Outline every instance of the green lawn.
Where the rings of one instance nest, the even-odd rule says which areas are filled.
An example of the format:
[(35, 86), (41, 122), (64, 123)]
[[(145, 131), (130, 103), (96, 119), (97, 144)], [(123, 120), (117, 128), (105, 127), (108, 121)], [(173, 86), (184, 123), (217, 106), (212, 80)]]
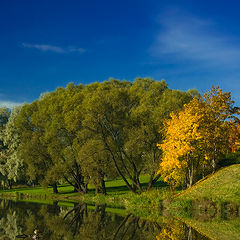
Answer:
[[(103, 196), (102, 194), (95, 195), (95, 190), (93, 185), (89, 185), (89, 190), (87, 194), (83, 195), (77, 192), (73, 192), (73, 187), (69, 185), (59, 185), (58, 188), (59, 193), (54, 195), (52, 187), (45, 188), (41, 187), (22, 187), (14, 188), (10, 190), (0, 190), (0, 195), (4, 198), (11, 198), (27, 200), (32, 202), (51, 203), (56, 200), (61, 201), (74, 201), (72, 202), (80, 201), (84, 201), (90, 203), (103, 203), (107, 202), (109, 206), (114, 206), (121, 207), (125, 206), (126, 200), (130, 198), (134, 200), (136, 194), (131, 194), (127, 187), (122, 179), (118, 179), (114, 180), (110, 180), (106, 181), (107, 196)], [(155, 189), (164, 189), (168, 186), (160, 179), (156, 184)], [(143, 188), (146, 188), (149, 177), (145, 175), (140, 176), (140, 180), (143, 184)], [(144, 203), (144, 201), (150, 202), (146, 195), (140, 202)], [(139, 203), (139, 195), (137, 195), (135, 200)], [(155, 195), (155, 196), (159, 196), (159, 191), (157, 191)], [(150, 194), (151, 198), (155, 198)]]
[[(11, 198), (29, 200), (33, 201), (37, 199), (39, 201), (84, 201), (88, 203), (107, 203), (111, 206), (115, 206), (119, 207), (126, 206), (130, 208), (138, 207), (142, 208), (147, 207), (158, 207), (161, 201), (169, 197), (168, 187), (160, 178), (152, 191), (144, 193), (140, 195), (136, 194), (131, 194), (122, 179), (118, 179), (114, 180), (110, 180), (106, 181), (107, 196), (103, 196), (102, 194), (95, 195), (95, 191), (94, 186), (89, 185), (89, 190), (87, 194), (82, 194), (77, 192), (73, 192), (73, 187), (69, 185), (58, 185), (59, 194), (54, 194), (51, 187), (46, 188), (40, 187), (27, 187), (15, 188), (11, 190), (0, 190), (0, 196), (3, 198)], [(236, 164), (224, 168), (202, 180), (197, 183), (191, 188), (181, 192), (173, 199), (178, 200), (189, 200), (208, 199), (209, 201), (230, 202), (240, 202), (240, 164)], [(143, 184), (143, 188), (147, 186), (148, 176), (143, 175), (140, 179)]]

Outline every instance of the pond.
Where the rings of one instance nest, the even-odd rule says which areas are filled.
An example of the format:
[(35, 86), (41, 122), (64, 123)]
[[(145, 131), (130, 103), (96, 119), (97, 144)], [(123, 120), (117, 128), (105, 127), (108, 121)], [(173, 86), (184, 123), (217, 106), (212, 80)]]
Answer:
[[(109, 208), (105, 205), (88, 205), (84, 203), (71, 204), (67, 203), (41, 204), (0, 200), (0, 240), (17, 239), (31, 239), (35, 228), (39, 230), (39, 239), (50, 240), (73, 240), (77, 239), (96, 240), (134, 239), (139, 240), (167, 239), (186, 240), (196, 240), (219, 239), (217, 238), (209, 238), (195, 230), (195, 228), (175, 218), (159, 216), (159, 221), (150, 221), (133, 215), (122, 209), (117, 209)], [(230, 238), (221, 238), (224, 239), (231, 239), (231, 235)], [(235, 237), (235, 239), (240, 239)]]

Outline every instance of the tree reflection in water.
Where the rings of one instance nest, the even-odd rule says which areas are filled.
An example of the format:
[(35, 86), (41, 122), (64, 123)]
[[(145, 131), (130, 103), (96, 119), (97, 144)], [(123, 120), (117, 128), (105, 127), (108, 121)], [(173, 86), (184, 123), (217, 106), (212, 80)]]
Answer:
[(64, 240), (87, 239), (96, 240), (135, 239), (155, 239), (157, 234), (162, 228), (156, 223), (143, 220), (130, 214), (123, 216), (116, 214), (110, 213), (106, 211), (106, 205), (88, 206), (85, 203), (77, 204), (72, 208), (58, 206), (57, 202), (53, 205), (43, 205), (28, 203), (0, 200), (0, 239), (15, 239), (15, 236), (23, 234), (29, 235), (33, 233), (34, 229), (39, 229), (41, 239), (55, 240), (59, 239)]
[(162, 225), (162, 227), (161, 231), (156, 237), (157, 240), (201, 240), (207, 240), (209, 239), (205, 237), (200, 234), (191, 227), (180, 221), (175, 219), (171, 219), (166, 223)]
[(71, 225), (71, 229), (75, 225), (73, 233), (73, 237), (87, 239), (110, 239), (114, 240), (119, 239), (154, 239), (157, 232), (162, 228), (156, 223), (152, 223), (142, 220), (138, 217), (133, 216), (132, 214), (128, 214), (127, 216), (123, 217), (114, 214), (110, 214), (106, 212), (106, 205), (96, 206), (94, 210), (90, 211), (87, 210), (87, 204), (79, 204), (73, 209), (67, 213), (64, 217), (65, 221), (69, 218), (69, 224)]
[(57, 202), (52, 205), (46, 205), (0, 200), (0, 239), (8, 240), (9, 239), (15, 239), (15, 236), (21, 234), (32, 234), (36, 227), (40, 232), (40, 239), (49, 240), (75, 240), (79, 239), (90, 240), (116, 240), (123, 239), (140, 240), (161, 239), (192, 240), (190, 239), (199, 240), (207, 239), (198, 234), (198, 233), (184, 224), (175, 220), (172, 220), (167, 223), (160, 223), (144, 220), (131, 214), (127, 214), (123, 216), (106, 211), (106, 205), (87, 206), (87, 204), (83, 203), (75, 204), (73, 208), (59, 206)]

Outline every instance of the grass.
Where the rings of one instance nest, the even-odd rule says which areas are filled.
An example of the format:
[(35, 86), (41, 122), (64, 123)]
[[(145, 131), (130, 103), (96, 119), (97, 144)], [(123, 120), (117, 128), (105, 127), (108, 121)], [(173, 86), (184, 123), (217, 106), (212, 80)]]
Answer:
[[(0, 190), (0, 197), (5, 198), (13, 198), (24, 201), (47, 204), (52, 204), (57, 201), (59, 206), (69, 206), (73, 207), (76, 203), (82, 201), (88, 203), (88, 209), (95, 209), (95, 205), (107, 204), (106, 211), (124, 216), (129, 212), (144, 219), (160, 223), (164, 223), (164, 219), (174, 217), (193, 227), (199, 232), (211, 239), (220, 240), (227, 240), (240, 239), (240, 226), (239, 215), (240, 209), (239, 205), (240, 201), (240, 163), (226, 167), (198, 182), (191, 188), (180, 192), (173, 197), (170, 193), (168, 187), (161, 179), (157, 182), (157, 186), (150, 191), (139, 194), (134, 194), (129, 191), (125, 185), (124, 181), (120, 179), (110, 181), (106, 181), (107, 197), (101, 194), (95, 195), (95, 190), (93, 186), (89, 186), (89, 192), (84, 195), (78, 193), (74, 193), (72, 187), (68, 185), (64, 185), (58, 186), (59, 194), (53, 194), (51, 186), (47, 188), (37, 187), (32, 188), (26, 187), (17, 188), (10, 190)], [(147, 176), (141, 176), (141, 180), (145, 189), (148, 181)], [(197, 209), (199, 212), (197, 216), (194, 212)], [(166, 211), (166, 205), (170, 212)], [(235, 218), (231, 218), (235, 214)], [(224, 220), (229, 217), (231, 219)]]
[[(114, 213), (125, 217), (129, 212), (142, 219), (151, 221), (162, 224), (173, 218), (178, 219), (197, 230), (201, 234), (213, 240), (231, 240), (240, 239), (240, 220), (239, 216), (240, 210), (240, 164), (236, 164), (221, 169), (217, 172), (196, 183), (192, 188), (182, 191), (179, 190), (175, 196), (171, 195), (167, 185), (160, 179), (153, 190), (139, 194), (134, 194), (129, 191), (125, 185), (124, 181), (120, 179), (106, 181), (107, 197), (101, 194), (95, 195), (95, 190), (93, 186), (89, 185), (89, 192), (84, 195), (73, 192), (73, 188), (68, 185), (64, 185), (58, 186), (59, 194), (54, 194), (51, 187), (46, 188), (38, 187), (31, 188), (27, 187), (16, 188), (11, 190), (0, 191), (0, 197), (7, 198), (7, 197), (30, 202), (46, 204), (51, 204), (56, 203), (60, 206), (67, 206), (72, 207), (77, 203), (82, 201), (88, 203), (86, 207), (90, 210), (96, 209), (96, 205), (107, 204), (106, 212)], [(141, 176), (141, 182), (143, 182), (143, 187), (147, 188), (148, 176)]]
[(240, 164), (235, 164), (221, 169), (217, 172), (196, 183), (192, 188), (183, 191), (176, 195), (173, 200), (168, 206), (168, 210), (171, 215), (197, 230), (200, 233), (210, 239), (217, 240), (231, 240), (240, 239), (240, 168)]
[[(41, 203), (51, 203), (54, 201), (63, 201), (76, 202), (83, 201), (87, 203), (94, 204), (103, 204), (107, 203), (109, 206), (121, 208), (125, 207), (129, 201), (134, 201), (134, 204), (130, 205), (132, 209), (134, 205), (139, 206), (151, 206), (151, 204), (155, 207), (160, 200), (158, 199), (163, 193), (167, 186), (161, 179), (155, 184), (155, 190), (150, 192), (148, 197), (146, 193), (143, 194), (144, 198), (137, 194), (132, 194), (126, 186), (124, 181), (121, 179), (112, 180), (106, 181), (107, 197), (101, 194), (95, 195), (95, 191), (94, 186), (89, 185), (89, 190), (87, 194), (81, 194), (73, 191), (73, 187), (69, 185), (59, 185), (58, 188), (59, 193), (54, 195), (52, 187), (45, 188), (41, 187), (20, 187), (14, 188), (10, 190), (0, 190), (0, 197), (5, 198), (36, 202)], [(149, 177), (143, 174), (140, 178), (143, 188), (146, 188), (148, 183)]]
[(218, 201), (223, 202), (233, 202), (240, 203), (240, 164), (236, 164), (220, 169), (219, 171), (196, 183), (193, 187), (186, 190), (177, 195), (177, 199), (190, 199), (194, 200), (201, 199), (207, 199), (214, 202)]
[[(58, 186), (59, 194), (54, 194), (51, 187), (46, 188), (38, 187), (27, 187), (15, 188), (11, 190), (0, 190), (0, 197), (7, 198), (32, 201), (44, 203), (56, 201), (69, 202), (78, 202), (80, 201), (92, 204), (103, 204), (107, 203), (110, 207), (126, 208), (133, 212), (138, 210), (162, 208), (162, 204), (165, 207), (169, 205), (169, 210), (183, 209), (184, 211), (190, 208), (191, 201), (200, 200), (204, 200), (216, 202), (231, 202), (240, 203), (240, 164), (236, 164), (224, 168), (202, 180), (195, 184), (192, 188), (182, 191), (173, 197), (169, 192), (167, 185), (160, 179), (153, 190), (140, 194), (132, 194), (125, 185), (124, 181), (120, 179), (106, 181), (107, 197), (101, 194), (95, 195), (95, 190), (93, 186), (89, 185), (89, 192), (83, 195), (79, 193), (73, 192), (73, 186), (65, 185)], [(140, 179), (143, 184), (143, 188), (147, 188), (148, 177), (144, 175)]]

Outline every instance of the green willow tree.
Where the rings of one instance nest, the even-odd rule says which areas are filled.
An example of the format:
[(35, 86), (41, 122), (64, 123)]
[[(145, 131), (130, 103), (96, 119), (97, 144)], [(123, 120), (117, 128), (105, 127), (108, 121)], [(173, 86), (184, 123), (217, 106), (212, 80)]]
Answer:
[[(63, 176), (66, 181), (74, 187), (75, 191), (83, 192), (87, 192), (87, 187), (86, 182), (82, 173), (82, 169), (79, 163), (79, 159), (78, 153), (76, 149), (76, 145), (83, 143), (76, 142), (76, 135), (79, 130), (79, 125), (73, 129), (68, 129), (66, 121), (69, 121), (68, 117), (71, 113), (72, 109), (77, 108), (81, 103), (81, 98), (75, 99), (74, 97), (76, 94), (81, 95), (82, 86), (74, 86), (73, 84), (69, 84), (66, 89), (59, 88), (54, 92), (42, 99), (39, 114), (42, 116), (46, 116), (44, 126), (45, 133), (41, 139), (42, 143), (47, 146), (47, 150), (53, 160), (53, 164), (52, 168), (57, 178)], [(71, 102), (73, 97), (76, 101)], [(73, 105), (70, 103), (74, 103)]]
[(115, 178), (117, 174), (123, 179), (127, 187), (133, 192), (143, 192), (143, 185), (140, 181), (140, 175), (145, 174), (149, 175), (148, 190), (154, 185), (160, 176), (156, 171), (160, 161), (161, 151), (155, 146), (163, 138), (159, 133), (159, 123), (169, 117), (170, 112), (179, 110), (184, 104), (190, 101), (194, 92), (188, 93), (169, 89), (165, 81), (155, 81), (151, 79), (144, 79), (138, 78), (133, 83), (111, 79), (102, 83), (94, 83), (83, 86), (70, 84), (65, 88), (59, 88), (54, 92), (42, 94), (41, 98), (31, 104), (27, 104), (23, 106), (17, 121), (17, 127), (21, 135), (21, 143), (18, 149), (18, 155), (27, 164), (27, 172), (31, 179), (46, 185), (52, 185), (57, 193), (57, 182), (65, 181), (72, 185), (76, 191), (86, 193), (88, 183), (94, 183), (97, 192), (106, 193), (105, 180)]
[(11, 188), (13, 183), (17, 181), (18, 180), (24, 179), (24, 165), (22, 159), (18, 158), (17, 153), (17, 149), (20, 143), (20, 135), (16, 128), (15, 122), (20, 112), (21, 108), (21, 106), (17, 106), (12, 109), (12, 110), (7, 122), (4, 127), (4, 128), (1, 132), (0, 137), (2, 140), (4, 145), (4, 149), (2, 150), (0, 154), (2, 163), (1, 162), (0, 171), (5, 178), (5, 179), (8, 183), (8, 187)]
[(21, 142), (17, 150), (17, 154), (19, 158), (23, 160), (27, 167), (27, 174), (32, 182), (40, 182), (44, 185), (52, 185), (54, 193), (58, 193), (57, 186), (57, 180), (51, 176), (53, 161), (50, 155), (47, 150), (47, 146), (42, 143), (41, 138), (44, 134), (44, 129), (42, 125), (44, 122), (44, 118), (38, 114), (39, 108), (39, 99), (31, 104), (27, 104), (23, 105), (20, 113), (18, 117), (16, 122), (16, 126), (18, 130), (21, 134), (20, 138)]
[(135, 155), (139, 155), (142, 171), (142, 173), (148, 174), (150, 177), (147, 188), (149, 190), (156, 182), (161, 177), (157, 170), (161, 160), (161, 156), (162, 152), (158, 148), (156, 144), (162, 140), (162, 135), (158, 133), (161, 128), (161, 123), (164, 119), (168, 118), (171, 112), (181, 109), (183, 105), (192, 99), (191, 94), (180, 91), (168, 89), (167, 85), (164, 80), (159, 82), (148, 79), (141, 79), (139, 78), (133, 83), (130, 90), (132, 96), (138, 97), (138, 104), (132, 111), (132, 115), (133, 123), (128, 132), (128, 138), (125, 144), (125, 148), (129, 150), (135, 151)]
[(81, 159), (81, 164), (83, 171), (83, 175), (87, 178), (90, 183), (94, 184), (96, 192), (97, 195), (97, 193), (101, 193), (106, 194), (105, 179), (111, 179), (116, 178), (117, 174), (112, 164), (111, 157), (109, 153), (105, 148), (102, 142), (98, 139), (90, 138), (92, 139), (87, 140), (81, 147), (79, 153), (79, 159)]
[(163, 94), (172, 98), (171, 102), (179, 102), (174, 108), (178, 108), (191, 99), (190, 94), (170, 91), (164, 81), (158, 82), (148, 79), (137, 79), (134, 83), (124, 82), (112, 79), (103, 83), (97, 83), (91, 84), (84, 88), (84, 92), (83, 108), (84, 118), (82, 122), (82, 128), (86, 135), (92, 135), (100, 140), (109, 154), (113, 165), (118, 173), (124, 181), (126, 185), (132, 192), (143, 191), (142, 185), (140, 181), (140, 174), (145, 173), (150, 174), (150, 179), (148, 185), (149, 190), (160, 176), (154, 167), (149, 169), (149, 166), (155, 166), (160, 163), (158, 157), (161, 152), (157, 149), (156, 145), (159, 139), (158, 131), (159, 127), (159, 118), (153, 118), (160, 115), (153, 114), (161, 106), (165, 111), (161, 111), (162, 118), (167, 118), (169, 113), (174, 107), (168, 106), (169, 110), (165, 109), (169, 103), (164, 101)]
[[(81, 92), (81, 86), (74, 86), (73, 84), (69, 84), (66, 89), (62, 88), (58, 88), (55, 92), (45, 94), (38, 100), (29, 105), (25, 105), (22, 110), (18, 122), (18, 128), (22, 131), (21, 144), (19, 148), (19, 155), (25, 160), (28, 167), (28, 173), (32, 179), (38, 179), (44, 185), (52, 185), (55, 193), (57, 193), (57, 182), (63, 179), (73, 186), (76, 191), (81, 191), (86, 192), (87, 188), (82, 173), (81, 168), (78, 162), (78, 154), (74, 148), (76, 129), (68, 130), (66, 122), (69, 114), (75, 106), (71, 105), (70, 100), (74, 98), (74, 94)], [(75, 104), (79, 104), (77, 101)]]

